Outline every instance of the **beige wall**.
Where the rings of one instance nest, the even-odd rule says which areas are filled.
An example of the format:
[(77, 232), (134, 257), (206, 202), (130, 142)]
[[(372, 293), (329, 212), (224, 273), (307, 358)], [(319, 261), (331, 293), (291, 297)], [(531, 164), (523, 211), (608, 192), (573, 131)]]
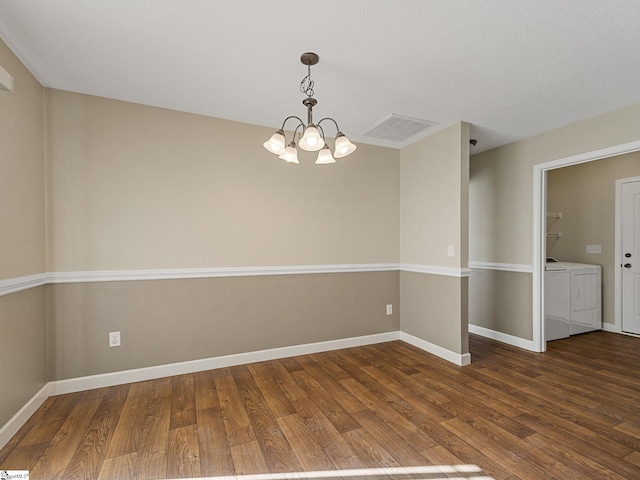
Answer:
[(528, 340), (533, 340), (533, 333), (531, 325), (532, 311), (532, 275), (528, 273), (488, 270), (482, 269), (473, 269), (473, 273), (469, 279), (469, 324)]
[(409, 272), (400, 272), (400, 279), (401, 331), (461, 355), (469, 352), (468, 343), (468, 279), (448, 276), (432, 275)]
[[(436, 133), (401, 150), (400, 156), (400, 263), (435, 267), (466, 268), (468, 260), (468, 193), (469, 125), (461, 122)], [(400, 329), (404, 332), (459, 354), (468, 354), (468, 336), (467, 279), (420, 273), (402, 272), (400, 287), (401, 312)], [(450, 243), (455, 249), (455, 257), (447, 257), (447, 247)]]
[(476, 261), (532, 265), (533, 259), (533, 166), (538, 164), (633, 141), (640, 139), (640, 103), (632, 106), (545, 133), (473, 156), (470, 162), (470, 211), (469, 215), (470, 241), (470, 261)]
[(49, 237), (49, 269), (53, 271), (342, 264), (398, 262), (399, 171), (397, 150), (360, 144), (356, 152), (332, 165), (318, 166), (312, 153), (302, 152), (300, 166), (288, 164), (263, 149), (262, 144), (272, 133), (272, 129), (57, 90), (47, 90)]
[(46, 361), (47, 343), (45, 317), (45, 286), (24, 291), (0, 297), (0, 327), (2, 342), (0, 350), (0, 428), (18, 412), (47, 382)]
[[(0, 280), (41, 273), (45, 272), (44, 200), (45, 196), (44, 165), (43, 89), (38, 82), (12, 53), (4, 43), (0, 40), (0, 65), (14, 77), (14, 92), (0, 91)], [(0, 428), (46, 383), (44, 286), (27, 291), (0, 296), (0, 337), (2, 341), (0, 353)]]
[(43, 88), (38, 82), (4, 44), (0, 40), (0, 65), (14, 77), (14, 92), (0, 91), (0, 224), (2, 228), (0, 236), (0, 279), (4, 279), (45, 272), (44, 168)]
[[(470, 261), (532, 265), (533, 261), (533, 165), (633, 141), (640, 140), (640, 103), (622, 109), (473, 156), (470, 162), (470, 210), (469, 219)], [(483, 315), (499, 315), (520, 309), (514, 302), (531, 302), (532, 292), (524, 281), (521, 290), (513, 297), (504, 296), (495, 298), (492, 305), (483, 305), (487, 310)], [(532, 313), (525, 317), (511, 320), (520, 323), (511, 330), (532, 332)], [(481, 300), (477, 295), (486, 289), (479, 286), (470, 290), (470, 310), (475, 309)], [(508, 320), (499, 319), (496, 324), (504, 324)], [(532, 333), (524, 338), (532, 338)]]
[[(48, 290), (49, 334), (51, 348), (49, 360), (51, 380), (56, 380), (233, 354), (396, 331), (399, 327), (398, 311), (388, 317), (385, 312), (385, 304), (399, 305), (398, 271), (384, 272), (266, 276), (155, 281), (112, 282), (51, 285)], [(121, 331), (122, 347), (108, 348), (108, 331)]]
[[(562, 232), (562, 237), (558, 238), (548, 237), (547, 242), (547, 255), (565, 261), (600, 265), (602, 269), (602, 310), (604, 322), (614, 324), (615, 296), (614, 286), (616, 269), (615, 260), (615, 181), (619, 179), (640, 176), (640, 152), (633, 153), (549, 171), (547, 178), (547, 209), (551, 212), (562, 212), (562, 217), (558, 219), (547, 218), (548, 231)], [(586, 245), (602, 245), (602, 254), (586, 254)]]
[[(466, 267), (468, 262), (468, 191), (469, 125), (465, 123), (458, 123), (413, 144), (401, 150), (400, 187), (401, 196), (400, 215), (400, 262), (404, 263), (450, 267)], [(447, 245), (454, 245), (455, 257), (447, 257)]]

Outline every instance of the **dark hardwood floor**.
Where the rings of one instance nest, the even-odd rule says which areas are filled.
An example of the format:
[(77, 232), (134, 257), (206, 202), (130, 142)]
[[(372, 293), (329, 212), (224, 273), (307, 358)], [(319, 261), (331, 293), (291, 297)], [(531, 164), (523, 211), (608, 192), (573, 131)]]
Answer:
[[(58, 396), (49, 398), (0, 453), (0, 469), (30, 469), (30, 479), (143, 479), (192, 478), (310, 471), (309, 478), (408, 479), (640, 479), (640, 339), (604, 332), (596, 332), (549, 343), (546, 354), (535, 354), (475, 336), (469, 338), (473, 364), (459, 368), (400, 341), (191, 374)], [(293, 478), (285, 475), (262, 476), (252, 478)]]

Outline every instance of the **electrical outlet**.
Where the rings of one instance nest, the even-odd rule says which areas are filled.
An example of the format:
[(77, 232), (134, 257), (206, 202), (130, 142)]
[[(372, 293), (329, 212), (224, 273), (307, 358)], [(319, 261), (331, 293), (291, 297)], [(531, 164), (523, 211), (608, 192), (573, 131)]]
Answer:
[(586, 245), (586, 253), (589, 254), (601, 254), (601, 245)]
[(109, 332), (109, 347), (116, 347), (121, 346), (120, 330), (116, 332)]
[(454, 257), (455, 255), (454, 245), (448, 245), (447, 248), (447, 256), (450, 257)]
[(393, 311), (392, 306), (392, 304), (387, 304), (386, 307), (386, 315), (392, 315)]

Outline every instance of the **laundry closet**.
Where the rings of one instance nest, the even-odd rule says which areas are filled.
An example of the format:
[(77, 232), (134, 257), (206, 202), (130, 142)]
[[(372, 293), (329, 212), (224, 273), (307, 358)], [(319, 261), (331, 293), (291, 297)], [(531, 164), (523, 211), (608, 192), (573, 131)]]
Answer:
[(624, 267), (616, 260), (616, 180), (629, 177), (640, 176), (640, 151), (627, 154), (547, 171), (546, 263), (544, 278), (545, 306), (545, 340), (553, 340), (600, 329), (620, 332), (620, 327), (615, 325), (616, 295), (615, 289), (616, 277)]

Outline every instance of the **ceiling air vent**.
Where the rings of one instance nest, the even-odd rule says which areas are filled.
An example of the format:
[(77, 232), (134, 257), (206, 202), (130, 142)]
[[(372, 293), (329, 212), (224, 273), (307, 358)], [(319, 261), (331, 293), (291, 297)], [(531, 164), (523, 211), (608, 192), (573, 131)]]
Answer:
[(401, 143), (415, 136), (424, 132), (428, 129), (438, 125), (438, 123), (426, 120), (395, 114), (390, 114), (370, 128), (361, 133), (361, 135), (382, 140), (391, 141)]

